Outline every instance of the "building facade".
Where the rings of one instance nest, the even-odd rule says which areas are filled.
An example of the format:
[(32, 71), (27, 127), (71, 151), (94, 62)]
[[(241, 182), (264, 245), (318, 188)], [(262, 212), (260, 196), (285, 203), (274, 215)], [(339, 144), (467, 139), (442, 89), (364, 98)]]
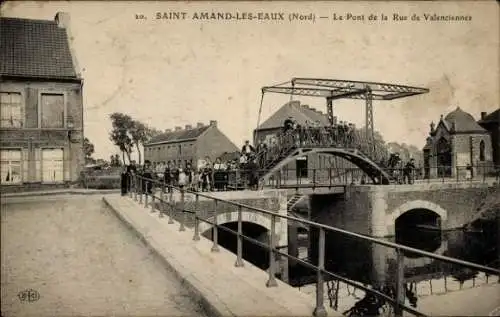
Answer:
[(485, 112), (481, 112), (481, 120), (477, 122), (483, 127), (483, 128), (489, 132), (491, 136), (492, 146), (493, 163), (498, 169), (500, 166), (500, 109), (498, 109), (489, 114)]
[(432, 178), (441, 177), (455, 177), (459, 179), (465, 179), (471, 170), (472, 176), (491, 172), (493, 163), (492, 150), (492, 143), (490, 133), (478, 124), (472, 115), (457, 107), (456, 109), (444, 117), (442, 115), (436, 127), (435, 123), (430, 123), (430, 130), (426, 145), (423, 150), (424, 158), (424, 177)]
[(217, 121), (213, 120), (207, 125), (198, 122), (197, 126), (186, 125), (184, 129), (176, 126), (174, 130), (166, 130), (166, 132), (153, 138), (150, 142), (144, 145), (144, 158), (154, 163), (169, 162), (173, 163), (177, 166), (185, 167), (188, 162), (193, 166), (197, 166), (199, 160), (202, 160), (208, 157), (213, 161), (225, 153), (238, 151), (237, 146), (226, 137), (217, 126)]
[(83, 146), (83, 81), (78, 71), (77, 63), (71, 48), (71, 36), (69, 32), (69, 16), (65, 13), (58, 13), (53, 21), (21, 19), (17, 18), (0, 18), (0, 92), (1, 121), (0, 126), (1, 183), (2, 191), (14, 190), (19, 187), (61, 186), (76, 182), (84, 163)]

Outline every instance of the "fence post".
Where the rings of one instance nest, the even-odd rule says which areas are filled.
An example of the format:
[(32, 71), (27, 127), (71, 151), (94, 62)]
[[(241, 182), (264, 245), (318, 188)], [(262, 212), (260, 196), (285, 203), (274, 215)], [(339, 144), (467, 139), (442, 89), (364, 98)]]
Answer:
[(185, 195), (184, 188), (181, 188), (180, 190), (180, 194), (181, 198), (180, 199), (181, 203), (180, 204), (181, 208), (180, 221), (180, 226), (179, 231), (185, 231), (186, 209), (185, 211)]
[(331, 188), (332, 184), (332, 169), (331, 166), (328, 170), (329, 178), (329, 185)]
[(132, 198), (133, 193), (132, 192), (132, 175), (130, 174), (128, 174), (127, 179), (127, 188), (129, 197)]
[(142, 204), (143, 200), (143, 181), (142, 177), (138, 177), (139, 182), (140, 186), (139, 199), (139, 203)]
[(173, 219), (173, 215), (175, 210), (175, 203), (173, 199), (173, 187), (174, 186), (170, 185), (169, 186), (170, 193), (169, 200), (170, 211), (168, 224), (172, 224), (174, 223)]
[(195, 201), (194, 220), (194, 233), (193, 240), (196, 241), (200, 240), (199, 229), (198, 211), (199, 209), (199, 196), (196, 192), (195, 197)]
[(151, 212), (154, 213), (155, 211), (155, 186), (156, 188), (155, 184), (157, 183), (153, 182), (151, 184), (152, 189), (151, 200)]
[(146, 180), (144, 186), (145, 184), (144, 193), (145, 194), (144, 207), (147, 208), (148, 206), (148, 188), (149, 186)]
[(133, 177), (133, 183), (134, 195), (134, 199), (137, 203), (137, 195), (138, 191), (137, 180), (137, 175), (134, 174)]
[(165, 184), (163, 181), (161, 184), (160, 200), (159, 217), (162, 218), (165, 210), (164, 196)]
[(273, 213), (271, 216), (271, 223), (269, 250), (269, 278), (265, 285), (268, 287), (275, 287), (277, 286), (277, 282), (275, 276), (276, 269), (275, 266), (276, 263), (275, 258), (275, 237), (276, 217)]
[(320, 227), (319, 229), (318, 256), (317, 280), (316, 287), (316, 306), (313, 313), (315, 317), (326, 317), (327, 313), (324, 304), (324, 283), (323, 274), (325, 259), (325, 233), (324, 229)]
[(238, 207), (238, 218), (237, 227), (238, 225), (237, 231), (238, 229), (237, 238), (237, 258), (235, 264), (236, 267), (240, 267), (244, 266), (244, 264), (242, 260), (242, 238), (243, 240), (242, 233), (242, 208), (240, 204)]
[(396, 302), (394, 306), (394, 313), (396, 317), (402, 317), (403, 313), (402, 305), (404, 305), (405, 298), (404, 277), (404, 255), (402, 249), (396, 249), (397, 255), (397, 260), (396, 283), (396, 299), (395, 297)]
[(217, 214), (217, 206), (218, 202), (215, 198), (214, 203), (214, 221), (212, 231), (213, 229), (213, 245), (211, 249), (212, 252), (219, 252), (218, 241), (218, 233)]

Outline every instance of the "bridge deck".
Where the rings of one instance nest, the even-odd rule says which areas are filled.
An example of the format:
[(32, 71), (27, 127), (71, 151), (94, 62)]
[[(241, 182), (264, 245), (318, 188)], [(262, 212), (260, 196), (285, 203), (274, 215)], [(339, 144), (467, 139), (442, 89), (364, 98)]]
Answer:
[[(235, 255), (221, 247), (217, 254), (210, 251), (212, 244), (210, 240), (203, 238), (195, 243), (192, 239), (194, 233), (189, 229), (183, 232), (178, 232), (179, 224), (169, 225), (166, 219), (159, 219), (157, 214), (153, 214), (147, 209), (130, 199), (114, 195), (108, 195), (105, 200), (114, 210), (119, 217), (142, 237), (150, 247), (164, 259), (167, 265), (177, 273), (192, 292), (196, 294), (210, 309), (211, 315), (234, 316), (311, 316), (314, 308), (314, 298), (297, 290), (282, 282), (278, 281), (278, 287), (266, 289), (267, 273), (246, 262), (243, 268), (234, 267)], [(330, 311), (329, 316), (341, 316), (337, 312)]]

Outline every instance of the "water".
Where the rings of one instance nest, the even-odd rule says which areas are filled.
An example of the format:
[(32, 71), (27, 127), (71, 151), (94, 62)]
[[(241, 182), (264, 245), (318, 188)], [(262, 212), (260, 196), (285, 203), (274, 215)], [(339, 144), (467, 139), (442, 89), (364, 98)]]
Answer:
[[(396, 262), (396, 253), (393, 249), (350, 238), (333, 233), (327, 233), (326, 237), (325, 264), (327, 270), (334, 272), (353, 280), (369, 285), (383, 284), (394, 277)], [(400, 231), (396, 237), (388, 238), (387, 240), (430, 252), (479, 264), (498, 268), (498, 231), (494, 225), (484, 226), (483, 232), (466, 232), (459, 230), (445, 232), (414, 228), (410, 228)], [(451, 276), (461, 281), (470, 280), (477, 272), (455, 265), (409, 253), (405, 253), (405, 279), (409, 282), (418, 282), (438, 277)], [(313, 243), (310, 251), (312, 264), (316, 262), (317, 254), (317, 246)], [(312, 241), (316, 240), (317, 233), (312, 230), (311, 235)]]
[[(22, 203), (6, 203), (2, 200), (1, 217), (1, 281), (2, 316), (204, 316), (204, 314), (173, 274), (165, 269), (161, 262), (130, 232), (102, 202), (101, 197), (95, 196), (62, 196), (50, 198), (48, 197), (24, 198)], [(17, 294), (31, 288), (38, 293), (40, 298), (35, 302), (21, 301)]]
[[(439, 311), (449, 315), (453, 310), (448, 311), (440, 304), (444, 299), (441, 295), (434, 299), (427, 295), (448, 294), (461, 302), (452, 306), (467, 311), (471, 315), (484, 315), (499, 304), (500, 288), (491, 288), (498, 280), (498, 276), (489, 276), (476, 271), (413, 254), (405, 253), (405, 297), (406, 305), (413, 306), (418, 310), (425, 309), (429, 312)], [(347, 239), (343, 236), (326, 233), (326, 269), (337, 274), (371, 287), (395, 286), (396, 252), (388, 247), (377, 246), (351, 239)], [(498, 268), (498, 230), (495, 222), (483, 223), (483, 231), (467, 232), (457, 230), (444, 232), (412, 227), (397, 231), (397, 236), (387, 240), (430, 252), (471, 262)], [(336, 305), (338, 312), (345, 312), (364, 300), (366, 293), (341, 282), (335, 296), (335, 283), (328, 282), (325, 286), (325, 305)], [(316, 279), (315, 273), (302, 267), (291, 271), (292, 278), (296, 285), (308, 285), (300, 289), (307, 293), (316, 294), (313, 284)], [(317, 256), (317, 248), (310, 248), (310, 262), (315, 263)], [(481, 295), (485, 297), (466, 304), (469, 298)], [(311, 232), (312, 241), (317, 241), (317, 232)], [(452, 294), (459, 290), (467, 293), (462, 296)], [(376, 309), (367, 314), (374, 316)], [(476, 288), (483, 285), (487, 288)], [(386, 303), (383, 307), (391, 307)]]

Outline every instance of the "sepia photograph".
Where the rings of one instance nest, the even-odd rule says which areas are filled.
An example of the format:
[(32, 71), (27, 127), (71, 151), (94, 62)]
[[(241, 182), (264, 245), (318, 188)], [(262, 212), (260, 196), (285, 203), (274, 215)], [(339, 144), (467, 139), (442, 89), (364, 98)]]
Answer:
[(126, 317), (183, 317), (470, 316), (500, 316), (500, 7), (497, 1), (90, 1), (5, 1), (0, 1), (0, 105), (1, 317), (121, 316)]

